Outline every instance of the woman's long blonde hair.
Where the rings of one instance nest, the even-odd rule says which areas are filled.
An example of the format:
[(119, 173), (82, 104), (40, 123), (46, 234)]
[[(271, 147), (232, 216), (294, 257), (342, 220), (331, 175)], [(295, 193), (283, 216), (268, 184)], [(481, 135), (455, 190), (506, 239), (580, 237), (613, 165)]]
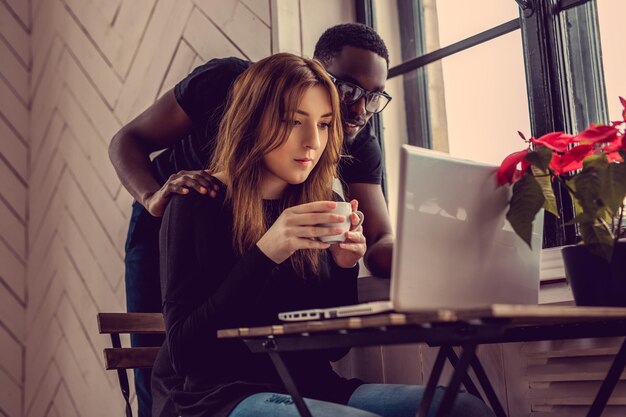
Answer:
[[(216, 141), (216, 148), (209, 166), (211, 173), (224, 172), (230, 181), (225, 199), (233, 207), (233, 247), (237, 253), (242, 254), (258, 242), (269, 227), (264, 214), (260, 185), (265, 168), (263, 156), (284, 144), (288, 138), (293, 124), (284, 122), (291, 119), (301, 99), (309, 88), (319, 86), (325, 88), (331, 98), (332, 120), (325, 149), (308, 177), (302, 184), (290, 185), (280, 201), (280, 210), (296, 205), (314, 201), (332, 199), (332, 181), (336, 176), (343, 138), (340, 116), (340, 100), (333, 84), (320, 62), (286, 53), (279, 53), (259, 61), (246, 70), (236, 81), (230, 94), (227, 109), (220, 125)], [(292, 266), (303, 277), (308, 266), (316, 275), (319, 271), (320, 250), (300, 250), (291, 256)]]

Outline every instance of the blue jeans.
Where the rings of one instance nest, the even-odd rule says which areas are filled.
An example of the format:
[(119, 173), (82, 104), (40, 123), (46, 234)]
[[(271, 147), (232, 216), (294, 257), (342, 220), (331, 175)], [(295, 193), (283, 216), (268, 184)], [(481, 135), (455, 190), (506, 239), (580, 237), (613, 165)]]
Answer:
[[(314, 417), (412, 417), (416, 416), (425, 390), (425, 386), (389, 384), (364, 384), (355, 390), (346, 405), (305, 398), (305, 402)], [(238, 404), (228, 417), (299, 417), (298, 412), (290, 396), (282, 394), (270, 393), (258, 393), (248, 397)], [(450, 417), (494, 417), (493, 411), (479, 399), (467, 393), (458, 393)], [(434, 417), (446, 388), (440, 387), (436, 391), (427, 417)]]
[[(159, 267), (159, 232), (161, 219), (152, 216), (136, 201), (133, 206), (125, 249), (125, 275), (127, 310), (131, 312), (162, 312), (161, 301)], [(152, 405), (151, 384), (151, 369), (141, 369), (135, 369), (135, 386), (138, 402), (138, 417), (150, 417)], [(164, 335), (142, 334), (132, 334), (131, 339), (131, 345), (137, 347), (162, 346)]]

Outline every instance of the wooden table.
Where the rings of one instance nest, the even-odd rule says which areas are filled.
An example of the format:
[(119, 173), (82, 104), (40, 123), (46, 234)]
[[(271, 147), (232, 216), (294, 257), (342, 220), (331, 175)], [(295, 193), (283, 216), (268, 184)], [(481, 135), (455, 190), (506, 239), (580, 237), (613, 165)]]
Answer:
[[(409, 313), (394, 313), (329, 320), (288, 323), (261, 327), (218, 330), (218, 338), (242, 338), (252, 352), (264, 352), (269, 354), (287, 390), (292, 397), (302, 417), (311, 416), (281, 356), (282, 352), (361, 346), (413, 343), (421, 342), (440, 347), (427, 384), (418, 416), (425, 416), (429, 408), (446, 359), (452, 363), (454, 371), (437, 413), (438, 417), (448, 415), (461, 384), (471, 393), (480, 397), (475, 385), (467, 373), (468, 367), (472, 367), (483, 390), (496, 415), (500, 417), (506, 415), (476, 354), (476, 349), (479, 344), (600, 337), (626, 336), (626, 308), (502, 305), (493, 305), (479, 308), (459, 308), (431, 309)], [(618, 352), (599, 390), (587, 416), (596, 417), (600, 416), (626, 364), (626, 339)], [(461, 346), (460, 357), (453, 351), (452, 346)]]

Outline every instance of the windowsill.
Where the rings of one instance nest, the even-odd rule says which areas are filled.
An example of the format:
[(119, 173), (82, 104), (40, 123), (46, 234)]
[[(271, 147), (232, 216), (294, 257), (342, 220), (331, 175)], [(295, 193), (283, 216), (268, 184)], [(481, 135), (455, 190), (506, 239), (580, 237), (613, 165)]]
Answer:
[(539, 304), (573, 304), (573, 299), (571, 289), (566, 280), (563, 262), (561, 254), (562, 247), (551, 248), (543, 249), (541, 255), (540, 280)]
[(562, 247), (556, 247), (552, 248), (542, 249), (541, 255), (540, 276), (540, 282), (549, 282), (557, 280), (564, 280), (565, 276), (564, 267), (561, 252)]

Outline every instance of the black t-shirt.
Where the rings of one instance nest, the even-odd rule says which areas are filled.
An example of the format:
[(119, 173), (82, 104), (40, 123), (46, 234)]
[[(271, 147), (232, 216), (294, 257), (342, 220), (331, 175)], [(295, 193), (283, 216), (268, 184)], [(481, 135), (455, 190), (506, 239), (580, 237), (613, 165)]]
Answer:
[[(182, 416), (226, 416), (239, 401), (255, 392), (285, 392), (268, 355), (251, 353), (241, 340), (216, 339), (216, 330), (222, 328), (259, 326), (275, 323), (279, 311), (354, 304), (357, 300), (357, 283), (358, 267), (344, 269), (337, 266), (327, 251), (323, 252), (320, 275), (304, 278), (295, 272), (288, 260), (278, 266), (255, 246), (242, 255), (235, 254), (231, 243), (233, 222), (232, 209), (225, 201), (225, 187), (221, 187), (216, 198), (207, 198), (194, 192), (185, 197), (174, 196), (166, 209), (161, 230), (161, 278), (164, 317), (167, 331), (167, 338), (154, 365), (153, 376), (153, 391), (156, 408), (171, 399)], [(346, 350), (302, 352), (287, 354), (285, 358), (302, 394), (308, 397), (345, 404), (356, 387), (363, 383), (358, 380), (347, 380), (334, 373), (328, 361), (342, 357)], [(272, 224), (280, 213), (278, 200), (264, 202), (265, 215)], [(172, 365), (180, 377), (184, 375), (184, 382), (160, 391), (154, 386), (167, 387), (167, 383), (159, 380), (170, 376)]]
[[(225, 108), (229, 91), (238, 76), (250, 66), (251, 62), (232, 58), (214, 59), (196, 68), (184, 79), (175, 86), (174, 91), (177, 102), (193, 122), (191, 132), (172, 147), (167, 149), (154, 159), (153, 165), (156, 178), (162, 185), (171, 175), (183, 170), (196, 170), (206, 168), (215, 145), (215, 139)], [(340, 178), (345, 183), (359, 183), (380, 184), (382, 177), (382, 153), (376, 137), (375, 138), (369, 123), (347, 149), (348, 156), (342, 157), (339, 168)]]

